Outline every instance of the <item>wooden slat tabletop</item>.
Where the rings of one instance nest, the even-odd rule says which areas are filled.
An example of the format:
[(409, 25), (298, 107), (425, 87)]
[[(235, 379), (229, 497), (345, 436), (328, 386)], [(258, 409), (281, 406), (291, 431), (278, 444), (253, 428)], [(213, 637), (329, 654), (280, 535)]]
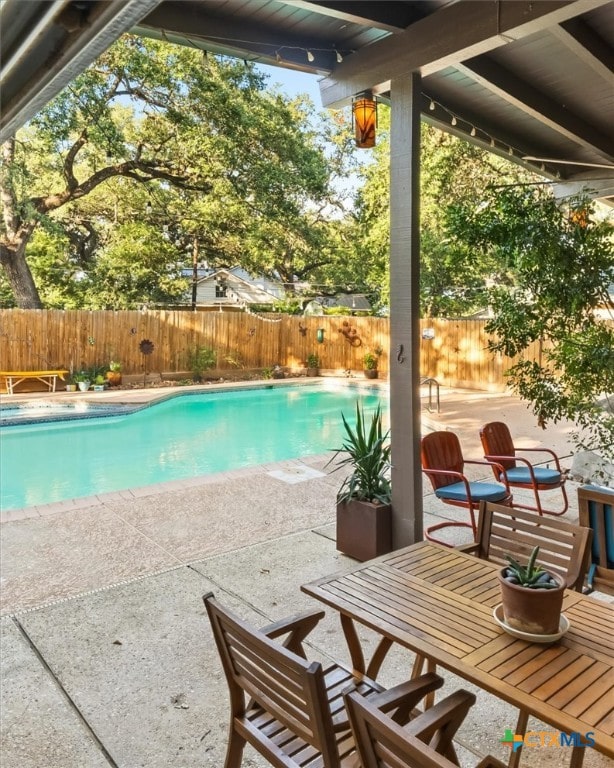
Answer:
[(346, 574), (329, 576), (303, 586), (303, 591), (337, 610), (344, 616), (371, 628), (388, 638), (426, 657), (562, 731), (579, 733), (594, 732), (595, 748), (614, 759), (614, 606), (568, 590), (565, 595), (563, 609), (572, 626), (561, 640), (552, 644), (537, 644), (515, 638), (504, 632), (494, 620), (492, 613), (500, 598), (496, 566), (467, 554), (429, 542), (422, 542), (366, 563)]

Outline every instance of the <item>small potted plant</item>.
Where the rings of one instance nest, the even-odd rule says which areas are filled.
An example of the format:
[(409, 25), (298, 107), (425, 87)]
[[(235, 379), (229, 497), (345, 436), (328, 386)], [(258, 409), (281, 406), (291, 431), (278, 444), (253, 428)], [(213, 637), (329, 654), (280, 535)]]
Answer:
[(75, 392), (77, 389), (77, 384), (74, 376), (71, 372), (71, 374), (67, 375), (64, 380), (65, 384), (65, 388), (67, 392)]
[(88, 391), (91, 385), (91, 378), (89, 372), (83, 370), (74, 375), (74, 379), (77, 384), (79, 391), (83, 392)]
[(389, 431), (383, 432), (381, 408), (377, 407), (368, 426), (364, 413), (357, 402), (356, 407), (356, 428), (352, 427), (342, 413), (346, 437), (344, 444), (331, 459), (337, 463), (336, 469), (347, 466), (351, 468), (351, 472), (344, 481), (337, 495), (336, 528), (336, 543), (337, 549), (360, 561), (368, 560), (391, 551), (392, 542), (391, 523), (391, 487), (389, 478), (390, 454)]
[(508, 626), (522, 632), (537, 635), (553, 635), (559, 632), (562, 604), (566, 584), (560, 575), (548, 571), (536, 564), (540, 547), (536, 546), (533, 550), (526, 565), (522, 565), (509, 555), (505, 555), (509, 565), (502, 568), (499, 573), (504, 620)]
[(312, 353), (307, 355), (306, 362), (307, 376), (311, 377), (315, 377), (319, 375), (320, 360), (318, 354)]
[(108, 370), (106, 372), (105, 376), (110, 386), (117, 386), (121, 384), (122, 380), (122, 366), (121, 362), (112, 360), (110, 361)]
[(378, 378), (378, 366), (379, 358), (383, 351), (378, 347), (373, 352), (369, 351), (364, 354), (363, 359), (363, 366), (365, 377), (370, 379), (374, 379)]

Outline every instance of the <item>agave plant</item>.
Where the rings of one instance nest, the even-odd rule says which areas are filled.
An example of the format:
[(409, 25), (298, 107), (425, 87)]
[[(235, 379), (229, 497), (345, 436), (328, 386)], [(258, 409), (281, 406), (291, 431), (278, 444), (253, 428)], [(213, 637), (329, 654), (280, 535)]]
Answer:
[[(344, 481), (337, 495), (337, 502), (347, 502), (352, 499), (389, 504), (391, 500), (391, 487), (388, 475), (390, 467), (390, 456), (389, 431), (383, 432), (381, 410), (379, 406), (373, 414), (370, 425), (367, 425), (363, 409), (356, 403), (356, 428), (352, 427), (342, 413), (342, 418), (346, 434), (346, 438), (341, 448), (337, 450), (331, 461), (338, 460), (336, 469), (349, 465), (353, 471)], [(344, 458), (338, 458), (342, 453)]]
[(523, 587), (531, 589), (551, 589), (559, 587), (559, 583), (549, 573), (536, 563), (539, 550), (539, 545), (533, 549), (526, 566), (520, 564), (508, 554), (504, 555), (510, 564), (505, 570), (504, 575), (505, 580)]

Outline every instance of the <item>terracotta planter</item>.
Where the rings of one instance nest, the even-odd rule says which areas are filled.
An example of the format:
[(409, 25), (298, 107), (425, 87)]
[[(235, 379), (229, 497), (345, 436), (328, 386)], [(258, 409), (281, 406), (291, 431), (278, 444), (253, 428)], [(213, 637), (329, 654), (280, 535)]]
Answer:
[(353, 499), (349, 502), (341, 502), (337, 504), (336, 525), (336, 547), (341, 552), (360, 561), (365, 561), (390, 552), (392, 548), (391, 521), (391, 506)]
[(315, 368), (308, 367), (307, 370), (307, 376), (310, 377), (317, 377), (319, 374), (319, 368), (315, 367)]
[(378, 370), (376, 369), (364, 369), (364, 374), (366, 378), (371, 379), (377, 379), (378, 377)]
[(559, 630), (560, 618), (565, 587), (563, 579), (557, 574), (552, 574), (554, 579), (559, 583), (559, 587), (550, 589), (531, 589), (505, 581), (504, 575), (505, 567), (499, 573), (499, 578), (504, 617), (506, 624), (515, 629), (532, 634), (556, 634)]
[(122, 373), (117, 371), (106, 371), (106, 379), (111, 386), (117, 386), (121, 384), (122, 380)]

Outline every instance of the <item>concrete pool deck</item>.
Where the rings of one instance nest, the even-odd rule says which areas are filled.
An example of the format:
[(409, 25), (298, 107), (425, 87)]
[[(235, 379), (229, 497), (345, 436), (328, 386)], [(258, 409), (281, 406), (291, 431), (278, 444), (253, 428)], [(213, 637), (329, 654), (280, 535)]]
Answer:
[[(334, 549), (334, 507), (340, 478), (324, 469), (329, 456), (318, 456), (183, 482), (180, 486), (118, 493), (0, 525), (2, 552), (2, 709), (1, 768), (96, 768), (100, 766), (180, 768), (224, 766), (229, 699), (200, 598), (211, 590), (248, 620), (260, 625), (315, 605), (300, 589), (300, 584), (356, 564)], [(539, 431), (525, 406), (507, 395), (442, 391), (442, 413), (424, 413), (425, 429), (452, 429), (460, 435), (467, 456), (479, 457), (477, 429), (481, 423), (498, 418), (512, 424), (514, 434), (528, 446), (542, 443), (569, 457), (569, 424)], [(505, 759), (509, 750), (498, 743), (507, 727), (513, 727), (517, 718), (511, 708), (482, 691), (459, 735), (463, 764), (475, 765), (475, 754), (491, 753)], [(312, 658), (348, 658), (336, 616), (328, 614), (311, 639)], [(383, 683), (397, 682), (408, 673), (411, 654), (399, 651), (392, 656), (383, 671)], [(441, 505), (424, 485), (425, 524), (463, 513)], [(539, 749), (524, 757), (524, 766), (561, 766), (560, 750)], [(612, 762), (588, 749), (585, 766), (607, 766)], [(248, 749), (243, 766), (253, 768), (269, 765)], [(569, 486), (572, 508), (565, 519), (577, 520), (574, 482)], [(446, 690), (471, 686), (447, 674)], [(146, 398), (145, 390), (100, 394)]]

